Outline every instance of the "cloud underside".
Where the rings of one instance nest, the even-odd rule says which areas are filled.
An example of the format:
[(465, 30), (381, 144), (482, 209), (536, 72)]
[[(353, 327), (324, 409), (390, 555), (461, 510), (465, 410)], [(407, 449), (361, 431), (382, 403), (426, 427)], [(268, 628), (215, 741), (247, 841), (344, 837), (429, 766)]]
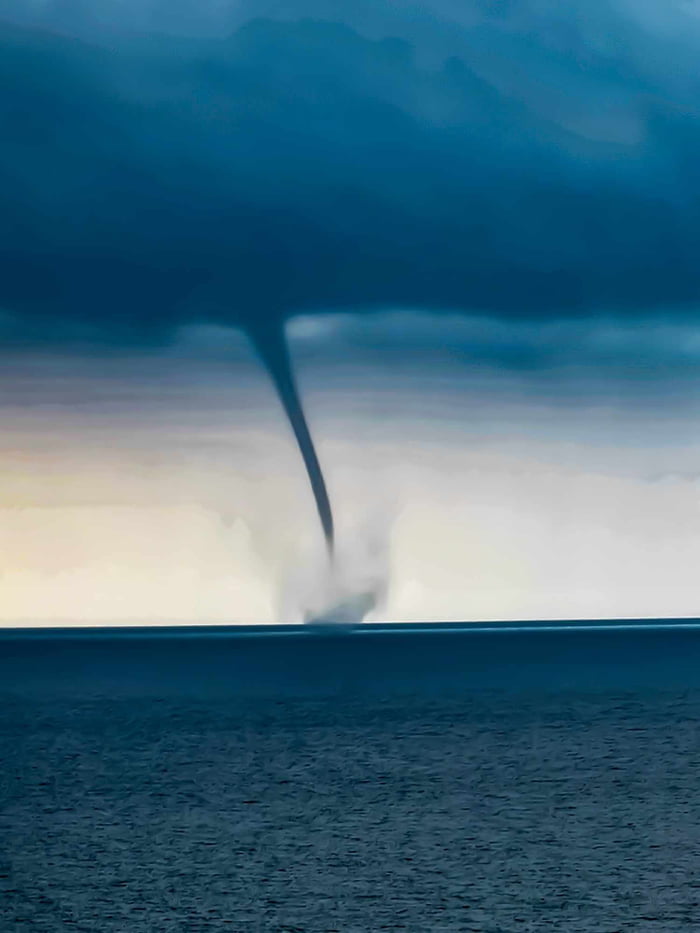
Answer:
[[(0, 118), (2, 125), (0, 212), (0, 306), (48, 337), (84, 327), (118, 342), (158, 339), (183, 322), (205, 320), (237, 324), (253, 334), (275, 329), (284, 317), (333, 309), (374, 310), (392, 305), (526, 317), (568, 317), (611, 312), (636, 316), (671, 306), (691, 316), (700, 291), (699, 126), (688, 43), (660, 31), (658, 40), (614, 6), (595, 5), (596, 15), (562, 29), (561, 16), (548, 15), (551, 28), (533, 32), (505, 11), (460, 24), (448, 4), (437, 4), (427, 46), (397, 18), (397, 37), (367, 36), (342, 22), (251, 20), (223, 38), (193, 38), (95, 33), (88, 42), (43, 29), (4, 25), (0, 30)], [(603, 10), (608, 28), (622, 29), (627, 42), (606, 49), (591, 30)], [(455, 43), (446, 42), (444, 26), (452, 15)], [(431, 40), (437, 55), (425, 61)], [(676, 56), (663, 65), (663, 50)]]

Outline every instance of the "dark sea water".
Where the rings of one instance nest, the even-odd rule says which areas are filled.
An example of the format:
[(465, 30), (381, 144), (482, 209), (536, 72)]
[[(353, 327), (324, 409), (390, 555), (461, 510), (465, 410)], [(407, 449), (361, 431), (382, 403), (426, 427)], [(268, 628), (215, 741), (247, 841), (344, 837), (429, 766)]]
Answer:
[(78, 930), (108, 933), (135, 931), (342, 931), (572, 931), (690, 931), (700, 918), (700, 623), (672, 622), (398, 626), (366, 625), (353, 629), (282, 628), (0, 631), (0, 930)]

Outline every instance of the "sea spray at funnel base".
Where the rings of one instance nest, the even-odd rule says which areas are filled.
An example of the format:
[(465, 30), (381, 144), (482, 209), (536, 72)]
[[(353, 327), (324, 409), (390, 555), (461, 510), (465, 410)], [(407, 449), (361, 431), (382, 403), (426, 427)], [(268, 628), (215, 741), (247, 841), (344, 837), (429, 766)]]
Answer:
[(286, 579), (282, 581), (278, 617), (284, 621), (297, 621), (312, 625), (332, 626), (358, 624), (383, 612), (388, 592), (389, 570), (389, 531), (391, 526), (384, 507), (371, 508), (368, 515), (362, 515), (363, 507), (357, 503), (357, 508), (342, 526), (343, 533), (338, 540), (332, 562), (324, 561), (321, 553), (310, 555), (294, 567), (290, 567)]

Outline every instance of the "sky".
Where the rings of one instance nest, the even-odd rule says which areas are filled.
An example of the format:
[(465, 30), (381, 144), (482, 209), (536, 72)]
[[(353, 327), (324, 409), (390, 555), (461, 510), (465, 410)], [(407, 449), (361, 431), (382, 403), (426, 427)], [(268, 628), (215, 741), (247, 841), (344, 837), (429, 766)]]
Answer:
[[(450, 2), (156, 2), (0, 0), (0, 400), (3, 422), (0, 497), (0, 624), (302, 621), (370, 593), (370, 618), (405, 620), (693, 616), (699, 613), (695, 569), (700, 551), (698, 408), (700, 191), (699, 5), (689, 2)], [(294, 434), (312, 474), (319, 459), (314, 501)]]

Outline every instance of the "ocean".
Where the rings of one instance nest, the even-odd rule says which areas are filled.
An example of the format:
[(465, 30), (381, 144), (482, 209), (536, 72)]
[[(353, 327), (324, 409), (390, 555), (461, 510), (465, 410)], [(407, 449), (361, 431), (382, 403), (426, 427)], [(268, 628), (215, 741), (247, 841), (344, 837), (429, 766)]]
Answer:
[(700, 921), (700, 624), (693, 620), (402, 625), (365, 624), (354, 628), (272, 627), (9, 630), (0, 631), (0, 929), (11, 931), (264, 931), (307, 933), (395, 931), (581, 931), (685, 931)]

